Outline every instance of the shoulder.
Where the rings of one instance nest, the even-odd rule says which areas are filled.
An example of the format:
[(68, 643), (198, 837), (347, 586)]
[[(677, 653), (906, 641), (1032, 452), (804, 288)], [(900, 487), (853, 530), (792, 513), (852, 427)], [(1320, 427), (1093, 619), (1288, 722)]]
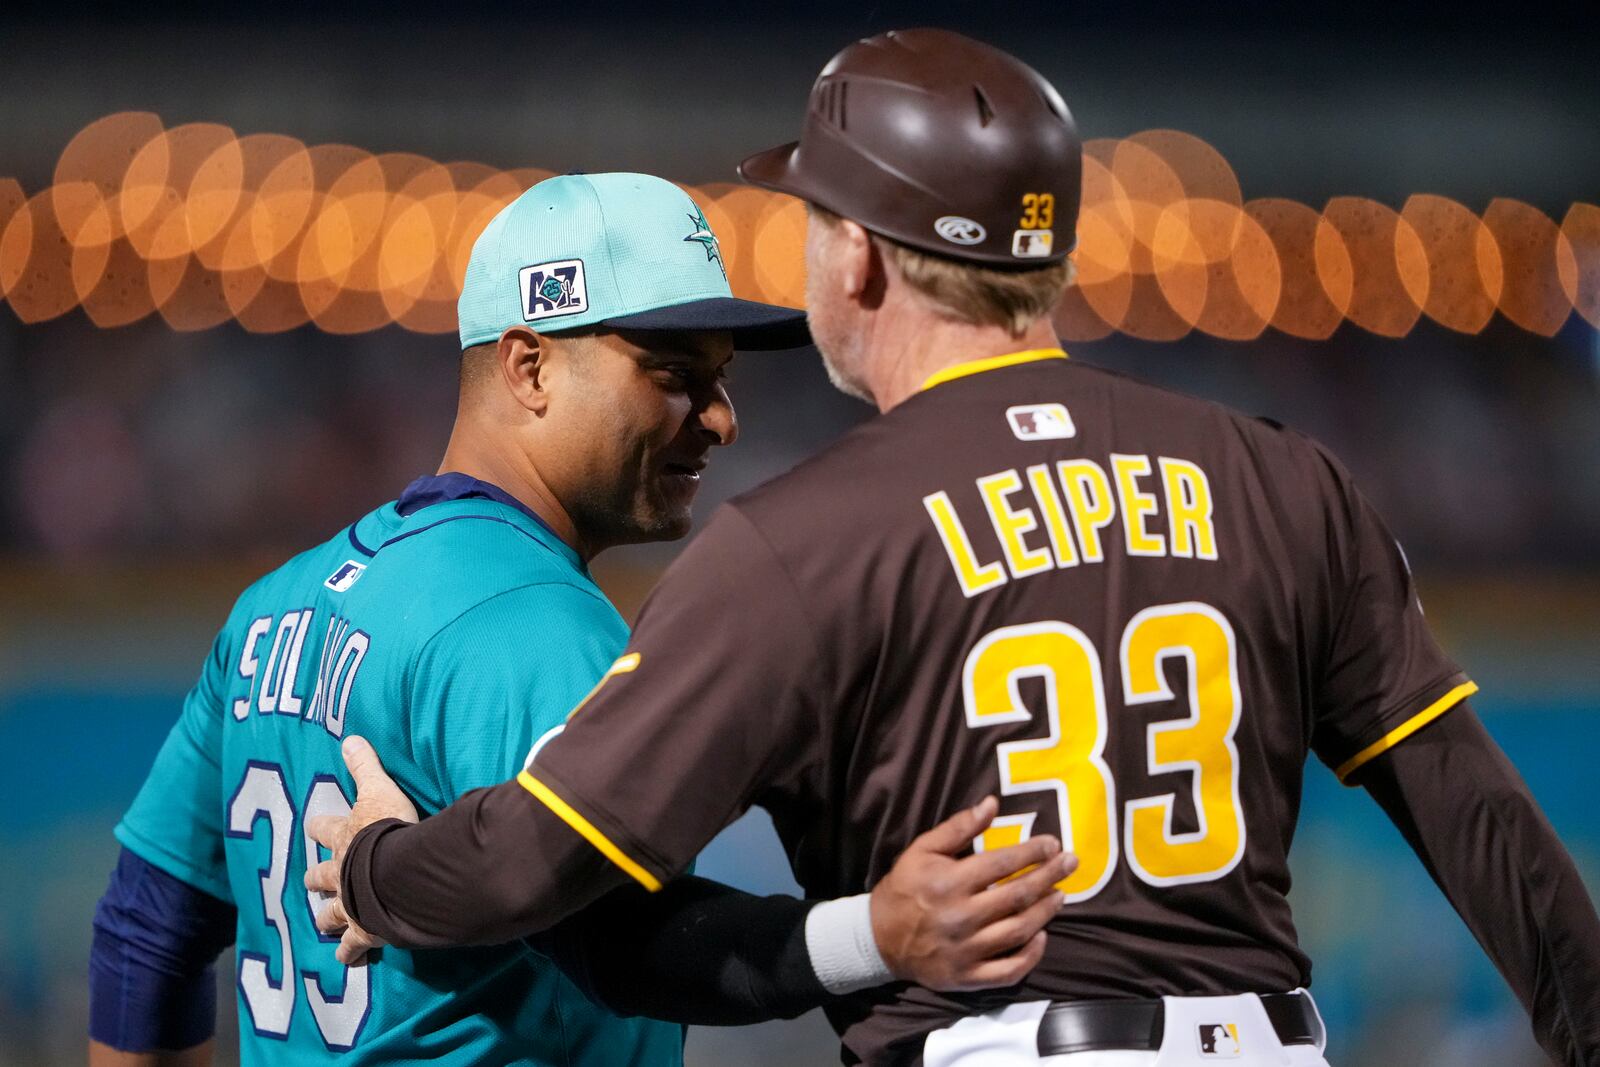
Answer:
[(301, 551), (259, 577), (244, 589), (235, 601), (228, 618), (227, 630), (247, 626), (252, 620), (284, 611), (311, 606), (329, 581), (347, 560), (363, 565), (370, 557), (370, 553), (352, 539), (352, 532), (361, 527), (372, 533), (386, 528), (378, 520), (389, 504), (362, 517), (322, 543)]
[(534, 631), (546, 634), (597, 627), (626, 629), (612, 605), (571, 559), (519, 522), (504, 515), (500, 506), (485, 501), (482, 506), (429, 515), (426, 508), (379, 547), (359, 580), (343, 598), (338, 611), (391, 629), (408, 631), (419, 646), (447, 630), (495, 645), (524, 638)]

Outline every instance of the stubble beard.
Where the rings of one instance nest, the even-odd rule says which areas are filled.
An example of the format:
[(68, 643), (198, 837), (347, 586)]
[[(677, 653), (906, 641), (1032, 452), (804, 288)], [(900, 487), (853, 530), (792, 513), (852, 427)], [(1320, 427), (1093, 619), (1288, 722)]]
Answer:
[(814, 343), (818, 350), (828, 377), (833, 386), (846, 395), (870, 404), (875, 402), (865, 384), (854, 371), (860, 364), (859, 356), (847, 337), (835, 336), (835, 332), (825, 318), (820, 322), (814, 322), (812, 328)]

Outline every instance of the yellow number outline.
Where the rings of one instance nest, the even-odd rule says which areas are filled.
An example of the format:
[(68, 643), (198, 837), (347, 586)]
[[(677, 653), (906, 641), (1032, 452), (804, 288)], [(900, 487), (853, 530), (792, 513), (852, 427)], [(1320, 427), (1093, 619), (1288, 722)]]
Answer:
[[(980, 639), (969, 654), (962, 673), (967, 726), (977, 728), (1004, 723), (1032, 721), (1033, 716), (1021, 698), (1018, 682), (1025, 677), (1039, 677), (1045, 681), (1048, 736), (1000, 743), (997, 747), (1002, 795), (1013, 796), (1049, 791), (1056, 798), (1063, 849), (1076, 853), (1080, 866), (1056, 886), (1070, 902), (1086, 900), (1100, 892), (1115, 871), (1118, 845), (1114, 820), (1116, 788), (1104, 756), (1107, 720), (1100, 659), (1092, 642), (1081, 630), (1057, 620), (998, 628)], [(977, 851), (1018, 842), (1030, 835), (1035, 813), (1001, 817), (973, 844)], [(1087, 751), (1072, 751), (1082, 747), (1084, 731), (1062, 729), (1068, 715), (1079, 725), (1085, 711), (1092, 712), (1093, 726)], [(1072, 784), (1079, 785), (1079, 805), (1071, 801)], [(1037, 774), (1041, 767), (1053, 767), (1055, 774)], [(1096, 795), (1082, 796), (1089, 787)]]
[[(1124, 702), (1130, 706), (1179, 700), (1166, 682), (1163, 661), (1178, 656), (1188, 663), (1188, 717), (1151, 723), (1146, 729), (1146, 761), (1152, 775), (1188, 770), (1199, 829), (1181, 834), (1173, 831), (1175, 792), (1127, 800), (1122, 836), (1117, 833), (1116, 785), (1104, 756), (1109, 726), (1100, 657), (1092, 641), (1078, 628), (1057, 620), (1001, 627), (983, 636), (970, 651), (963, 666), (963, 699), (968, 728), (1033, 721), (1018, 687), (1024, 677), (1045, 680), (1047, 736), (999, 743), (995, 748), (1003, 797), (1049, 792), (1056, 800), (1064, 848), (1077, 854), (1080, 867), (1057, 886), (1071, 903), (1090, 899), (1102, 890), (1115, 871), (1121, 851), (1136, 877), (1155, 888), (1214, 881), (1233, 871), (1244, 855), (1248, 837), (1239, 795), (1239, 753), (1234, 739), (1243, 713), (1236, 636), (1227, 619), (1213, 607), (1194, 601), (1150, 607), (1136, 614), (1124, 629), (1118, 654)], [(973, 843), (977, 852), (1016, 843), (1030, 836), (1037, 812), (1001, 816)]]
[[(1196, 601), (1150, 607), (1136, 614), (1124, 630), (1119, 653), (1125, 703), (1129, 706), (1180, 700), (1168, 685), (1162, 663), (1171, 657), (1186, 660), (1188, 717), (1149, 723), (1146, 734), (1147, 771), (1152, 775), (1188, 770), (1198, 829), (1185, 833), (1174, 833), (1175, 792), (1125, 802), (1125, 855), (1136, 876), (1151, 886), (1166, 887), (1218, 880), (1234, 869), (1244, 854), (1247, 836), (1239, 794), (1239, 757), (1235, 738), (1242, 711), (1235, 633), (1226, 618), (1213, 607)], [(1211, 653), (1202, 664), (1202, 646)]]

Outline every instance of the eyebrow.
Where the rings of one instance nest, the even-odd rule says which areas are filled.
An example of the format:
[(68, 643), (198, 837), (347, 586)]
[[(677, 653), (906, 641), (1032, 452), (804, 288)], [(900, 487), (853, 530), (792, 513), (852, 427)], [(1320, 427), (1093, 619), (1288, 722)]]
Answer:
[[(693, 348), (686, 345), (678, 345), (649, 350), (640, 357), (647, 362), (689, 358), (696, 362), (705, 362), (716, 358), (704, 350)], [(736, 353), (731, 350), (724, 358), (714, 361), (714, 368), (720, 370), (732, 362)]]

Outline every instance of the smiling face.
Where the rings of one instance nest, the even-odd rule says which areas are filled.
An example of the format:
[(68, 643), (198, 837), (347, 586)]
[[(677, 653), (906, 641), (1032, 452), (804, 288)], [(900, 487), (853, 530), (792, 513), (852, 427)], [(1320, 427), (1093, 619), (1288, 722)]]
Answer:
[(545, 469), (546, 477), (585, 543), (594, 551), (615, 545), (681, 538), (690, 530), (692, 504), (710, 449), (734, 442), (738, 422), (725, 388), (726, 371), (733, 354), (731, 338), (726, 332), (619, 331), (571, 337), (545, 337), (554, 346), (552, 371), (559, 377), (559, 390), (548, 416), (559, 421), (560, 461)]

